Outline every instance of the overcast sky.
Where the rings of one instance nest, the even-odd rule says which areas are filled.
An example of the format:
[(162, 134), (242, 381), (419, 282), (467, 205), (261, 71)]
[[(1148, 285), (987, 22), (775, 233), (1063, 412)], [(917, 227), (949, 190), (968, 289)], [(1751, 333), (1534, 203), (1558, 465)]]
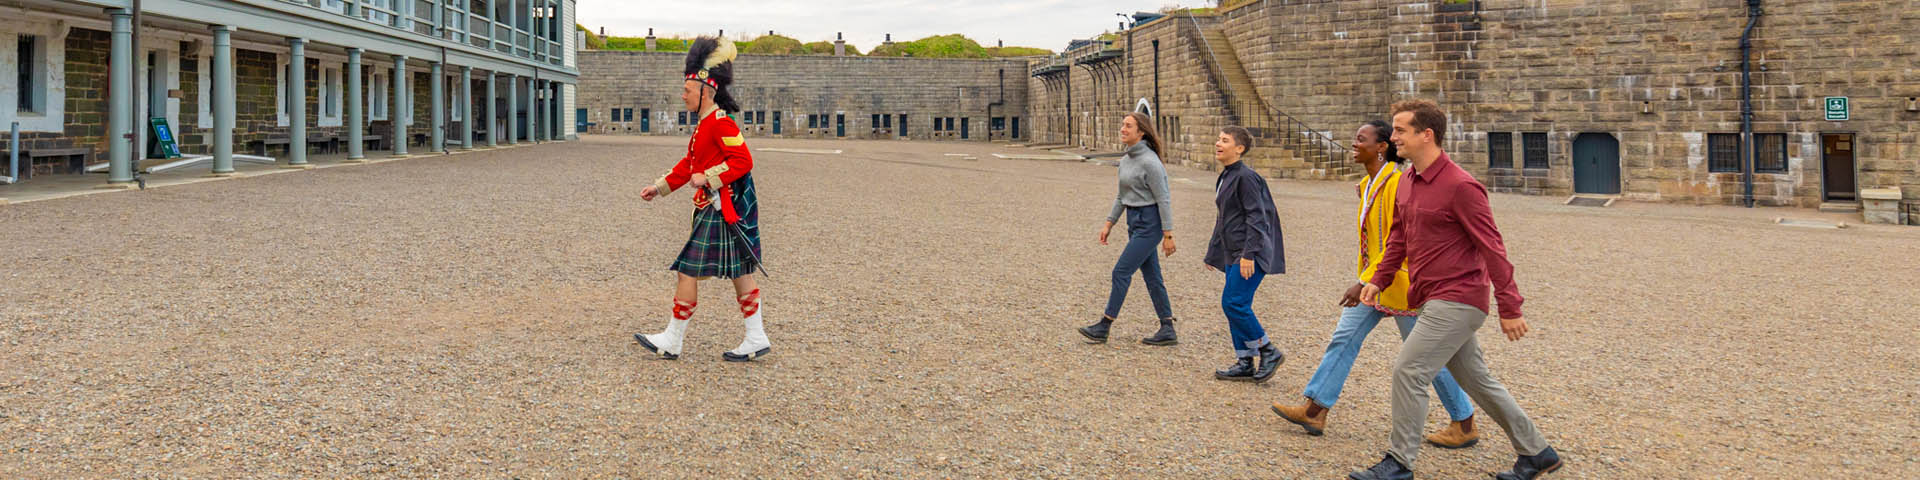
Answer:
[(596, 33), (603, 27), (610, 36), (645, 36), (649, 27), (659, 36), (711, 34), (724, 28), (729, 38), (764, 35), (768, 30), (806, 42), (833, 40), (835, 32), (844, 32), (845, 39), (865, 53), (882, 42), (884, 34), (891, 33), (896, 41), (912, 40), (932, 35), (959, 33), (990, 47), (1002, 39), (1007, 46), (1032, 46), (1060, 52), (1072, 38), (1085, 38), (1117, 29), (1120, 18), (1114, 14), (1156, 10), (1174, 4), (1205, 6), (1212, 0), (723, 0), (578, 0), (577, 22)]

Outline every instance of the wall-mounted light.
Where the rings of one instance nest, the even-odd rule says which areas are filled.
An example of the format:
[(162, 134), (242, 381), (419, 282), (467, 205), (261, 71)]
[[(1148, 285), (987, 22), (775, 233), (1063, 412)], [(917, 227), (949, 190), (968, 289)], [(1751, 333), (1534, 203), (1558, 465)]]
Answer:
[(1909, 97), (1907, 100), (1906, 110), (1910, 112), (1920, 112), (1920, 97)]
[(1643, 101), (1641, 109), (1641, 114), (1649, 114), (1653, 113), (1650, 101)]

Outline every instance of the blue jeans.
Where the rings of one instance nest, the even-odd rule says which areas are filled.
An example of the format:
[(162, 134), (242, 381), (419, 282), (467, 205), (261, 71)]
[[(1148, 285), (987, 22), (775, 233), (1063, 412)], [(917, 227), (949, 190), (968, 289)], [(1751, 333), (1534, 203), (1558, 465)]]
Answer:
[[(1365, 304), (1344, 309), (1319, 366), (1304, 389), (1304, 395), (1321, 406), (1330, 408), (1336, 403), (1361, 345), (1385, 314)], [(1434, 378), (1433, 387), (1452, 421), (1460, 421), (1473, 416), (1474, 406), (1448, 370), (1442, 369)], [(1415, 325), (1416, 317), (1394, 317), (1403, 341)]]
[(1222, 309), (1228, 321), (1233, 348), (1237, 357), (1246, 358), (1256, 356), (1258, 349), (1267, 345), (1269, 340), (1251, 306), (1255, 293), (1266, 273), (1256, 264), (1254, 272), (1247, 278), (1242, 279), (1238, 260), (1231, 260), (1225, 272), (1226, 279), (1222, 294)]
[(1104, 313), (1107, 318), (1117, 318), (1131, 284), (1135, 271), (1139, 271), (1144, 278), (1149, 295), (1159, 319), (1171, 318), (1173, 314), (1156, 251), (1163, 237), (1163, 231), (1157, 206), (1127, 207), (1127, 227), (1130, 237), (1112, 272), (1112, 283), (1109, 299)]

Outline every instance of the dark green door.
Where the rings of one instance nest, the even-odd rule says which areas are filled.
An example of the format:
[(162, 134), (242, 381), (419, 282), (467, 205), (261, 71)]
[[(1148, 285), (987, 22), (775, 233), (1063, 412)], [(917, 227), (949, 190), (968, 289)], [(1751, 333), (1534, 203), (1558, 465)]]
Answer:
[(1593, 194), (1617, 194), (1621, 192), (1619, 146), (1618, 141), (1609, 133), (1583, 133), (1576, 137), (1572, 145), (1573, 157), (1575, 192)]

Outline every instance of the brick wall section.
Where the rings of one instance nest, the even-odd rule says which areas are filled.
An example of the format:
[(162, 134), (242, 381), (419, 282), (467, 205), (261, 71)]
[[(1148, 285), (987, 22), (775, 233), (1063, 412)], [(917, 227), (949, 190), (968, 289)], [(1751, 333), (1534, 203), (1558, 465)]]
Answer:
[[(1709, 172), (1706, 138), (1711, 133), (1737, 133), (1740, 129), (1739, 37), (1747, 14), (1740, 3), (1691, 1), (1642, 3), (1581, 2), (1571, 8), (1539, 8), (1526, 2), (1484, 1), (1470, 22), (1442, 22), (1444, 15), (1403, 7), (1395, 30), (1428, 32), (1395, 36), (1396, 58), (1407, 59), (1395, 68), (1413, 78), (1406, 95), (1440, 98), (1465, 134), (1455, 146), (1475, 172), (1494, 179), (1498, 190), (1563, 195), (1574, 191), (1573, 140), (1582, 133), (1608, 134), (1620, 141), (1621, 194), (1636, 199), (1721, 204), (1739, 203), (1743, 195), (1740, 174)], [(1811, 206), (1823, 201), (1821, 132), (1856, 132), (1857, 182), (1861, 188), (1907, 186), (1909, 199), (1920, 198), (1920, 167), (1914, 159), (1918, 114), (1905, 111), (1906, 97), (1920, 96), (1920, 76), (1908, 68), (1917, 50), (1900, 39), (1912, 34), (1917, 16), (1884, 1), (1836, 1), (1832, 2), (1770, 2), (1755, 34), (1753, 88), (1756, 133), (1786, 133), (1788, 165), (1785, 173), (1756, 173), (1754, 195), (1761, 204)], [(1486, 160), (1487, 131), (1549, 133), (1550, 168), (1543, 171), (1488, 170)], [(1853, 121), (1823, 121), (1824, 96), (1851, 96)], [(1847, 48), (1877, 42), (1889, 48)], [(1610, 23), (1610, 28), (1591, 28), (1595, 19)]]
[[(892, 138), (898, 135), (900, 114), (908, 115), (907, 136), (916, 139), (935, 139), (931, 118), (955, 117), (955, 130), (937, 138), (958, 140), (959, 119), (967, 118), (969, 141), (1001, 140), (1010, 137), (1010, 132), (990, 132), (990, 118), (1003, 116), (1011, 127), (1012, 117), (1021, 117), (1022, 141), (1034, 130), (1027, 113), (1028, 84), (1025, 59), (968, 60), (944, 59), (742, 55), (736, 62), (737, 79), (729, 90), (745, 111), (766, 110), (769, 123), (775, 110), (781, 112), (782, 137), (833, 137), (834, 127), (808, 130), (806, 114), (846, 115), (848, 138)], [(651, 111), (650, 134), (684, 135), (687, 129), (674, 126), (684, 106), (680, 99), (684, 52), (581, 51), (578, 58), (581, 72), (577, 108), (585, 108), (596, 133), (639, 134), (642, 108)], [(877, 133), (871, 121), (873, 113), (893, 116), (894, 131)], [(633, 108), (634, 122), (609, 122), (612, 108)], [(750, 135), (772, 135), (771, 125), (744, 125)]]
[[(89, 147), (94, 148), (95, 161), (104, 160), (106, 153), (108, 74), (108, 57), (110, 53), (110, 33), (105, 31), (72, 28), (66, 38), (65, 69), (66, 84), (65, 113), (65, 132), (59, 142), (66, 145), (55, 145), (50, 148)], [(34, 164), (34, 174), (67, 173), (63, 168), (55, 165)]]
[(209, 145), (211, 138), (206, 129), (198, 128), (199, 114), (199, 107), (201, 100), (199, 89), (199, 71), (211, 66), (193, 50), (192, 42), (179, 42), (180, 89), (182, 94), (179, 113), (179, 125), (170, 125), (174, 131), (177, 145), (183, 155), (212, 154)]

